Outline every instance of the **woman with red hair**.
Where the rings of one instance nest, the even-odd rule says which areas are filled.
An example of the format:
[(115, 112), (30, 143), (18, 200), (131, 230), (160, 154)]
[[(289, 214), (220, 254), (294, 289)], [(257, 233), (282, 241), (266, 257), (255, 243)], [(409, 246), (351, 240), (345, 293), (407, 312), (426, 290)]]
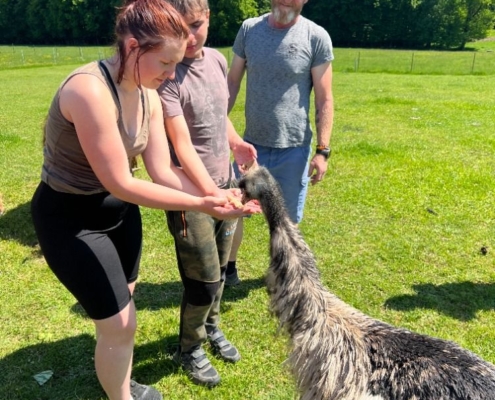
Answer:
[[(204, 212), (219, 218), (236, 218), (253, 210), (236, 209), (228, 203), (227, 197), (206, 196), (183, 171), (171, 163), (163, 122), (162, 107), (156, 90), (166, 79), (174, 77), (176, 64), (184, 57), (189, 30), (179, 14), (167, 2), (160, 0), (139, 0), (127, 2), (120, 10), (116, 20), (116, 55), (108, 59), (90, 63), (75, 70), (61, 84), (51, 104), (44, 130), (44, 159), (40, 182), (32, 201), (32, 215), (40, 246), (48, 265), (60, 281), (75, 297), (95, 324), (97, 335), (95, 354), (95, 366), (98, 379), (110, 400), (159, 400), (163, 397), (152, 388), (130, 380), (136, 325), (136, 312), (132, 296), (138, 274), (142, 241), (142, 228), (139, 206), (170, 210), (191, 210)], [(142, 156), (143, 163), (153, 182), (133, 177), (132, 161), (138, 154)]]

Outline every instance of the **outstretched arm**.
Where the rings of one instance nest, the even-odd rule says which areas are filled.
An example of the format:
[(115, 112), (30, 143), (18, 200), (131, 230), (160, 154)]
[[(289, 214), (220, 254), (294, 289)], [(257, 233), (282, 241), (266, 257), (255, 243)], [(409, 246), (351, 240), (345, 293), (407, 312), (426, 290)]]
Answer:
[(186, 120), (183, 115), (178, 115), (171, 117), (165, 117), (165, 127), (167, 135), (173, 145), (176, 154), (180, 162), (181, 167), (187, 175), (202, 192), (204, 195), (219, 195), (220, 191), (208, 172), (201, 159), (197, 153), (192, 142)]
[(150, 91), (150, 102), (152, 118), (148, 145), (142, 156), (150, 177), (159, 184), (133, 177), (130, 171), (128, 157), (117, 124), (117, 110), (108, 88), (95, 76), (82, 74), (75, 76), (66, 83), (60, 94), (61, 113), (73, 123), (82, 149), (95, 174), (105, 188), (116, 197), (122, 200), (147, 207), (170, 210), (192, 210), (204, 212), (220, 218), (235, 218), (246, 214), (246, 210), (237, 210), (227, 206), (227, 198), (201, 197), (202, 193), (187, 177), (183, 172), (171, 165), (168, 146), (166, 141), (161, 106), (157, 93)]

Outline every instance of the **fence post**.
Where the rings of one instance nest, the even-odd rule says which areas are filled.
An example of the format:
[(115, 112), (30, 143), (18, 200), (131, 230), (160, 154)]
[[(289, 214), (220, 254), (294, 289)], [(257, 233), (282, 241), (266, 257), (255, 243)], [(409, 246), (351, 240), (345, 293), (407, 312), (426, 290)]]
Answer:
[(79, 48), (79, 52), (81, 61), (82, 61), (84, 60), (82, 48), (80, 46)]
[(413, 70), (414, 58), (414, 52), (412, 52), (411, 64), (410, 68), (410, 72), (414, 71)]
[(355, 72), (357, 72), (359, 68), (360, 58), (360, 52), (358, 52), (358, 56), (355, 60)]
[(25, 65), (24, 51), (22, 49), (21, 51), (21, 55), (22, 65)]
[(475, 63), (476, 53), (475, 51), (473, 54), (473, 58), (471, 70), (471, 74), (473, 74), (474, 70)]

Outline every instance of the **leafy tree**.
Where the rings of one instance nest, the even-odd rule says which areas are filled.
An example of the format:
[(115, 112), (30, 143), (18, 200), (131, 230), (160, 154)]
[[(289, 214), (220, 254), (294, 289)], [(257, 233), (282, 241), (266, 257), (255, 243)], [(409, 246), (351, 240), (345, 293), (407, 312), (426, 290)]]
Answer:
[(261, 15), (267, 13), (271, 10), (271, 0), (256, 0), (257, 6), (258, 15)]
[(492, 25), (494, 20), (494, 13), (490, 8), (495, 4), (493, 0), (426, 0), (420, 3), (415, 11), (418, 22), (416, 28), (419, 47), (455, 48), (462, 49), (468, 41), (484, 38)]
[(310, 19), (327, 30), (331, 36), (334, 45), (341, 46), (364, 46), (371, 45), (371, 38), (373, 37), (378, 21), (376, 21), (376, 8), (373, 0), (335, 0), (331, 1), (319, 0), (311, 0), (303, 7), (303, 14)]
[(459, 48), (463, 49), (468, 41), (485, 38), (487, 35), (487, 30), (493, 27), (495, 20), (495, 14), (494, 10), (495, 6), (495, 0), (465, 0), (466, 5), (465, 8), (466, 9), (464, 23), (462, 29), (462, 35), (459, 44)]
[(463, 48), (468, 41), (486, 37), (488, 29), (493, 28), (494, 18), (495, 0), (334, 0), (330, 2), (326, 0), (311, 0), (304, 7), (303, 14), (325, 28), (330, 34), (335, 46), (342, 46), (420, 48)]
[[(486, 37), (488, 30), (494, 28), (495, 0), (311, 0), (303, 7), (303, 14), (325, 28), (331, 35), (334, 45), (338, 47), (450, 48), (463, 49), (468, 41)], [(117, 6), (122, 5), (122, 0), (0, 0), (0, 42), (6, 44), (110, 44), (113, 40), (113, 32)], [(231, 46), (243, 20), (270, 11), (271, 0), (210, 0), (211, 16), (209, 38), (209, 46)]]
[(117, 7), (123, 3), (119, 0), (103, 1), (99, 0), (73, 0), (73, 3), (77, 1), (77, 6), (74, 10), (75, 18), (81, 22), (74, 27), (73, 36), (75, 41), (79, 43), (104, 44), (109, 44), (113, 42), (114, 38), (114, 30), (115, 18), (117, 14)]
[(244, 19), (258, 15), (258, 3), (264, 4), (265, 0), (219, 0), (210, 3), (210, 16), (209, 45), (232, 45), (238, 30)]
[(26, 10), (30, 0), (1, 0), (0, 5), (0, 36), (3, 43), (10, 44), (15, 44), (19, 43), (19, 38), (23, 38), (27, 37), (30, 29), (27, 23), (26, 16)]

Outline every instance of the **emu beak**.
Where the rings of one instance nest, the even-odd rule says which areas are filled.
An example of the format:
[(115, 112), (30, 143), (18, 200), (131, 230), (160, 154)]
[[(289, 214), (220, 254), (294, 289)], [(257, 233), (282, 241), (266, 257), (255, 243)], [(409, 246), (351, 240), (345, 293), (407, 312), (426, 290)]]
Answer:
[(241, 200), (242, 204), (245, 204), (250, 200), (246, 194), (245, 190), (243, 189), (241, 189), (241, 195), (242, 193)]

